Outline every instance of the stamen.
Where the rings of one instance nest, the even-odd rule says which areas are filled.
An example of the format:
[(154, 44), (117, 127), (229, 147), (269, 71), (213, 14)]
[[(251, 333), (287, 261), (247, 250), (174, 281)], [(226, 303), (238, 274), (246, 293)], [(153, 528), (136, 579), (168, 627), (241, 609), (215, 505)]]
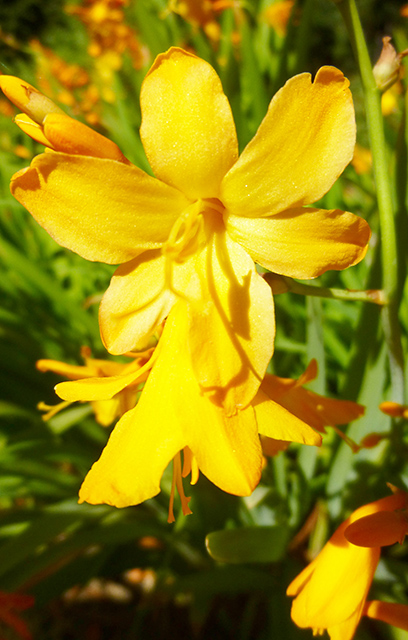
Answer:
[(192, 452), (190, 448), (186, 446), (183, 450), (183, 457), (184, 461), (183, 466), (182, 477), (184, 478), (191, 474), (190, 484), (194, 485), (198, 481), (199, 475), (199, 468), (195, 457)]
[(361, 448), (361, 446), (357, 445), (354, 441), (343, 432), (335, 425), (330, 425), (335, 431), (344, 441), (348, 446), (352, 449), (353, 453), (357, 453)]
[(39, 402), (37, 405), (37, 409), (41, 411), (47, 411), (42, 417), (43, 421), (47, 421), (59, 412), (71, 404), (71, 401), (63, 401), (56, 405), (52, 406), (47, 404), (43, 402)]
[(172, 523), (176, 521), (175, 520), (173, 508), (174, 504), (174, 496), (176, 487), (181, 500), (183, 515), (188, 515), (192, 513), (188, 506), (188, 502), (189, 502), (191, 498), (185, 496), (182, 480), (181, 463), (181, 456), (179, 451), (173, 458), (173, 475), (171, 491), (169, 505), (168, 519), (168, 523)]

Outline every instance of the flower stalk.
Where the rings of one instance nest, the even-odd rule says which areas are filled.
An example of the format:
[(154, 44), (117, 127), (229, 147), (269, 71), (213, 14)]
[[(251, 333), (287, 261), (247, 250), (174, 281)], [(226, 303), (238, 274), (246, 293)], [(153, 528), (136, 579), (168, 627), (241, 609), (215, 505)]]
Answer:
[(367, 123), (373, 159), (373, 170), (376, 184), (381, 235), (382, 269), (383, 275), (383, 288), (387, 302), (382, 309), (382, 322), (389, 355), (393, 399), (402, 404), (404, 400), (404, 362), (398, 313), (399, 303), (398, 262), (397, 241), (395, 219), (395, 210), (387, 161), (387, 155), (381, 107), (381, 93), (375, 80), (369, 55), (355, 0), (339, 0), (337, 4), (346, 24), (359, 68), (364, 94)]

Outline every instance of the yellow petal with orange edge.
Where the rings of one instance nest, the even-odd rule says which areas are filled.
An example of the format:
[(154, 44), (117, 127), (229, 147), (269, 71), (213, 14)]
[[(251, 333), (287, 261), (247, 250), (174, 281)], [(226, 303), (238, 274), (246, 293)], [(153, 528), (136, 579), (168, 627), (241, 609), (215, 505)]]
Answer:
[(194, 264), (191, 260), (181, 263), (173, 263), (172, 272), (172, 289), (168, 288), (166, 281), (166, 259), (159, 250), (146, 253), (132, 261), (119, 267), (112, 278), (110, 285), (103, 298), (100, 307), (99, 317), (102, 340), (110, 353), (119, 354), (136, 349), (143, 348), (149, 337), (167, 316), (176, 300), (178, 291), (183, 293), (191, 276)]
[(115, 428), (98, 462), (94, 464), (81, 487), (80, 500), (95, 504), (106, 503), (121, 507), (139, 503), (159, 492), (162, 473), (175, 454), (188, 445), (202, 472), (215, 484), (225, 491), (239, 495), (249, 495), (260, 479), (262, 459), (255, 418), (251, 408), (241, 412), (231, 418), (201, 394), (192, 370), (191, 359), (185, 344), (186, 326), (185, 301), (179, 301), (172, 310), (164, 329), (161, 340), (161, 352), (146, 383), (137, 406), (123, 416)]
[(29, 168), (15, 174), (11, 182), (11, 191), (18, 201), (26, 207), (37, 221), (60, 244), (76, 252), (86, 259), (114, 264), (130, 260), (146, 250), (161, 246), (166, 240), (174, 221), (182, 210), (189, 204), (181, 193), (146, 174), (135, 166), (131, 166), (108, 159), (69, 155), (51, 152), (35, 157)]
[(370, 618), (383, 621), (400, 629), (408, 631), (408, 605), (386, 602), (376, 600), (367, 602), (363, 614)]
[(130, 164), (116, 144), (107, 138), (98, 133), (86, 125), (64, 114), (56, 114), (48, 114), (44, 119), (43, 126), (44, 135), (49, 141), (51, 145), (55, 150), (63, 153), (89, 156), (110, 159)]
[(177, 48), (171, 48), (168, 52), (159, 55), (144, 80), (141, 91), (142, 122), (140, 132), (144, 148), (154, 173), (158, 178), (182, 191), (191, 199), (217, 197), (221, 180), (239, 156), (235, 127), (230, 106), (222, 88), (221, 82), (211, 65), (192, 54)]
[(404, 514), (398, 511), (379, 511), (379, 512), (360, 518), (351, 524), (345, 531), (345, 536), (348, 541), (355, 545), (365, 547), (376, 547), (392, 545), (398, 542), (402, 544), (408, 532), (408, 522)]
[(287, 441), (296, 442), (309, 445), (320, 446), (322, 440), (321, 436), (314, 431), (311, 426), (291, 413), (277, 402), (273, 401), (263, 389), (263, 384), (252, 402), (257, 420), (259, 433), (270, 438)]
[(279, 214), (261, 219), (249, 218), (228, 215), (225, 219), (228, 232), (232, 239), (242, 245), (255, 262), (276, 273), (296, 278), (307, 279), (316, 277), (328, 270), (341, 270), (360, 262), (365, 255), (371, 232), (367, 222), (351, 213), (338, 210), (323, 210), (306, 207), (286, 210)]
[(310, 74), (304, 73), (291, 78), (272, 100), (267, 113), (254, 138), (246, 147), (237, 162), (223, 180), (220, 198), (231, 213), (240, 216), (256, 217), (272, 215), (286, 209), (312, 203), (321, 198), (330, 188), (353, 157), (355, 138), (355, 127), (354, 110), (348, 81), (339, 70), (333, 67), (321, 67), (312, 84)]
[(230, 415), (247, 406), (256, 394), (272, 355), (275, 331), (273, 298), (270, 289), (256, 271), (253, 261), (241, 247), (230, 239), (218, 217), (214, 216), (210, 224), (208, 243), (196, 258), (197, 280), (193, 280), (187, 292), (187, 297), (192, 296), (188, 306), (189, 316), (188, 341), (192, 356), (193, 368), (202, 392)]

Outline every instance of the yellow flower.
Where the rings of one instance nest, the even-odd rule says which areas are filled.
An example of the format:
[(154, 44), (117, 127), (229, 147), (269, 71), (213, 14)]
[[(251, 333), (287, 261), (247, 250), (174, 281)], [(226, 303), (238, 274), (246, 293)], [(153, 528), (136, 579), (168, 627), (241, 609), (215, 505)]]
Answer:
[(360, 261), (365, 254), (370, 233), (367, 223), (350, 213), (306, 206), (324, 195), (352, 158), (355, 140), (354, 112), (348, 82), (336, 68), (322, 67), (313, 82), (307, 72), (290, 79), (274, 98), (257, 133), (238, 159), (238, 144), (231, 110), (217, 74), (208, 63), (175, 47), (157, 57), (143, 84), (141, 94), (142, 122), (140, 135), (155, 178), (129, 163), (115, 144), (62, 113), (58, 107), (21, 80), (2, 76), (0, 82), (3, 91), (26, 113), (15, 119), (21, 128), (52, 150), (35, 158), (31, 166), (12, 177), (12, 193), (58, 242), (90, 260), (120, 264), (99, 307), (101, 334), (107, 348), (114, 355), (144, 348), (149, 336), (168, 318), (138, 407), (126, 413), (117, 426), (102, 457), (89, 474), (82, 490), (83, 499), (130, 505), (157, 493), (164, 467), (187, 445), (204, 473), (224, 490), (246, 496), (259, 480), (262, 461), (258, 432), (280, 439), (303, 441), (291, 419), (284, 422), (288, 429), (256, 424), (254, 401), (274, 348), (274, 310), (271, 290), (255, 269), (254, 261), (276, 273), (299, 278), (314, 278), (329, 269), (343, 269)]
[[(282, 378), (267, 373), (260, 387), (260, 392), (256, 398), (263, 394), (286, 409), (292, 414), (321, 433), (325, 433), (325, 426), (332, 426), (336, 431), (347, 443), (356, 446), (341, 431), (337, 429), (336, 425), (346, 424), (362, 416), (365, 410), (363, 406), (351, 401), (327, 398), (304, 388), (306, 384), (317, 377), (317, 361), (313, 359), (305, 371), (298, 379)], [(265, 455), (274, 455), (276, 451), (276, 444), (268, 438), (263, 438), (263, 447)], [(278, 449), (282, 451), (289, 443), (284, 441)]]
[[(361, 518), (382, 512), (394, 511), (407, 506), (407, 492), (398, 491), (392, 495), (359, 508), (339, 527), (316, 558), (292, 581), (287, 590), (287, 595), (296, 596), (293, 602), (291, 614), (293, 621), (301, 628), (311, 627), (316, 635), (326, 630), (332, 640), (351, 640), (365, 609), (366, 600), (380, 556), (381, 546), (364, 547), (356, 546), (347, 540), (344, 533), (352, 523), (357, 523)], [(380, 535), (376, 544), (383, 542)]]
[(163, 333), (151, 359), (141, 370), (124, 372), (116, 376), (60, 383), (56, 387), (57, 394), (66, 401), (89, 401), (108, 400), (138, 380), (141, 374), (149, 373), (138, 404), (124, 415), (117, 424), (98, 462), (93, 465), (80, 490), (80, 500), (95, 503), (105, 502), (120, 507), (139, 503), (157, 494), (160, 490), (160, 481), (164, 470), (171, 460), (175, 460), (175, 481), (182, 496), (181, 475), (187, 476), (191, 469), (180, 471), (180, 451), (184, 451), (185, 463), (187, 454), (189, 465), (194, 467), (193, 484), (198, 478), (198, 468), (215, 484), (223, 490), (236, 495), (249, 495), (259, 481), (262, 468), (262, 456), (258, 433), (277, 438), (284, 438), (311, 445), (320, 445), (321, 438), (313, 429), (278, 404), (263, 395), (256, 396), (252, 404), (230, 416), (202, 393), (194, 373), (192, 360), (185, 339), (188, 321), (187, 302), (183, 300), (174, 306), (165, 324)]
[[(59, 361), (44, 359), (37, 361), (36, 366), (42, 372), (51, 371), (66, 377), (70, 380), (78, 380), (86, 378), (110, 377), (116, 375), (124, 375), (130, 372), (137, 372), (136, 382), (127, 386), (111, 398), (92, 401), (91, 403), (97, 423), (107, 427), (118, 417), (135, 406), (140, 384), (145, 380), (146, 376), (140, 374), (140, 370), (147, 362), (151, 355), (151, 351), (138, 354), (127, 354), (133, 358), (133, 362), (128, 364), (105, 360), (91, 358), (91, 350), (87, 347), (82, 347), (81, 354), (85, 362), (85, 365), (73, 365)], [(66, 406), (69, 402), (64, 402), (53, 407), (40, 403), (37, 408), (48, 412), (42, 418), (46, 421)]]

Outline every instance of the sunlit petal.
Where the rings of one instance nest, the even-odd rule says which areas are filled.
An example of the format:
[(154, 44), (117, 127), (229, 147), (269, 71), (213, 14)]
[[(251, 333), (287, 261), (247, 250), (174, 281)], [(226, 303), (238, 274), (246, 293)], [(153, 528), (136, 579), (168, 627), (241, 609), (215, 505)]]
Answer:
[(339, 70), (332, 67), (321, 67), (312, 84), (310, 74), (306, 73), (291, 78), (272, 100), (267, 114), (252, 141), (247, 145), (239, 159), (223, 180), (221, 191), (221, 199), (230, 212), (236, 215), (253, 217), (268, 216), (289, 208), (312, 203), (319, 199), (325, 194), (352, 159), (355, 141), (355, 125), (353, 104), (348, 81)]
[(214, 217), (212, 231), (207, 245), (197, 258), (196, 263), (197, 277), (200, 282), (199, 297), (189, 303), (189, 323), (188, 336), (194, 370), (201, 388), (217, 405), (222, 406), (230, 414), (248, 405), (258, 389), (273, 351), (274, 328), (274, 312), (272, 296), (261, 277), (257, 274), (252, 261), (243, 249), (229, 238), (219, 221)]
[(358, 263), (365, 255), (370, 235), (370, 228), (364, 220), (351, 213), (337, 210), (323, 210), (306, 207), (286, 210), (279, 214), (261, 219), (247, 218), (229, 215), (226, 219), (227, 230), (231, 237), (245, 248), (255, 262), (276, 273), (296, 278), (307, 279), (317, 277), (329, 269), (340, 270)]
[(119, 267), (112, 278), (110, 285), (101, 302), (99, 315), (101, 335), (106, 347), (111, 353), (120, 354), (133, 349), (143, 348), (148, 338), (166, 317), (177, 298), (177, 292), (184, 291), (191, 276), (194, 265), (193, 260), (172, 264), (172, 289), (169, 289), (166, 279), (166, 259), (159, 250), (146, 253), (132, 261)]
[(142, 123), (140, 132), (148, 159), (157, 178), (179, 189), (192, 199), (218, 196), (220, 181), (238, 157), (238, 149), (235, 128), (230, 107), (217, 74), (208, 63), (192, 54), (177, 48), (173, 48), (158, 56), (143, 83), (141, 93)]
[(78, 253), (89, 260), (101, 261), (113, 264), (130, 260), (145, 250), (161, 246), (166, 240), (172, 225), (179, 214), (189, 203), (180, 192), (149, 176), (136, 167), (127, 165), (108, 159), (69, 155), (52, 152), (37, 156), (33, 161), (30, 168), (16, 174), (12, 179), (11, 190), (13, 194), (58, 243)]

